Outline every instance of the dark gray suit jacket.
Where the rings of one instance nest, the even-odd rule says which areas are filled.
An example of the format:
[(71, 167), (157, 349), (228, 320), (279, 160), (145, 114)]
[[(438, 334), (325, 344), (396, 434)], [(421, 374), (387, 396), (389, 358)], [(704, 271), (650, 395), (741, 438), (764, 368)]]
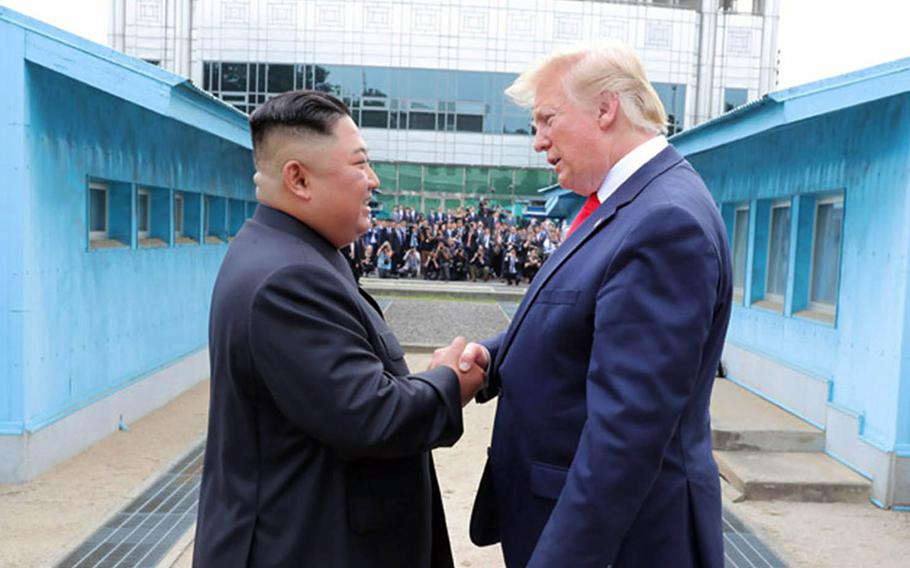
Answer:
[(454, 372), (445, 367), (410, 375), (402, 349), (372, 299), (358, 288), (343, 257), (327, 241), (298, 220), (261, 204), (229, 247), (214, 288), (210, 321), (211, 394), (209, 429), (202, 480), (194, 560), (194, 566), (408, 567), (452, 566), (452, 558), (430, 449), (453, 444), (463, 432), (459, 385)]

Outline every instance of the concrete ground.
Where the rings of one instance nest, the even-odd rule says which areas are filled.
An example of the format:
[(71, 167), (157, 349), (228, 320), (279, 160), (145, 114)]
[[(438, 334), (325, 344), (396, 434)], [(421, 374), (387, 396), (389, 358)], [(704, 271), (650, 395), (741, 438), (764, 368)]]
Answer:
[[(208, 385), (206, 381), (129, 427), (129, 432), (117, 432), (27, 484), (0, 486), (0, 567), (47, 567), (62, 557), (131, 500), (204, 436), (208, 401)], [(725, 496), (725, 506), (758, 534), (770, 547), (793, 566), (821, 567), (870, 566), (881, 568), (907, 566), (910, 555), (910, 514), (880, 510), (870, 504), (822, 504), (783, 502), (736, 502)], [(468, 541), (467, 530), (474, 493), (482, 468), (495, 406), (470, 404), (465, 410), (465, 435), (455, 447), (434, 451), (457, 565), (494, 568), (503, 566), (498, 547), (476, 548)], [(192, 528), (160, 565), (186, 567), (191, 566)], [(424, 369), (430, 355), (408, 355), (412, 369)]]
[(46, 567), (54, 564), (136, 496), (205, 435), (208, 405), (208, 382), (205, 381), (141, 420), (129, 426), (129, 431), (114, 433), (73, 458), (62, 463), (32, 481), (22, 484), (0, 484), (0, 567)]
[(735, 503), (725, 496), (724, 506), (746, 524), (788, 564), (795, 567), (822, 568), (857, 567), (896, 568), (910, 566), (910, 513), (882, 510), (871, 504), (827, 503), (806, 503), (783, 501), (744, 501)]

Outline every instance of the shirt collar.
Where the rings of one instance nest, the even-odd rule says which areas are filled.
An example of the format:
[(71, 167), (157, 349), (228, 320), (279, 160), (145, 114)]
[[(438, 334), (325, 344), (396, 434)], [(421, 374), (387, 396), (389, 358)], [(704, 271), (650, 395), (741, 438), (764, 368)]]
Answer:
[(669, 144), (663, 135), (658, 135), (641, 144), (628, 153), (615, 164), (609, 171), (597, 192), (598, 199), (601, 204), (608, 198), (639, 169), (663, 150)]

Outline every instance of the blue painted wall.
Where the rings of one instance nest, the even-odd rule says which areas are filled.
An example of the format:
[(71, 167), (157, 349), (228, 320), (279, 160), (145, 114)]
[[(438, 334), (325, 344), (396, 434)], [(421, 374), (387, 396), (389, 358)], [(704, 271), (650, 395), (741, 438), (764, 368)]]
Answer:
[[(11, 239), (0, 239), (0, 311), (3, 315), (0, 348), (0, 433), (13, 434), (36, 430), (205, 346), (211, 289), (226, 248), (225, 244), (173, 245), (157, 248), (138, 248), (134, 232), (122, 248), (92, 250), (88, 245), (88, 181), (94, 179), (111, 181), (131, 194), (137, 186), (150, 186), (170, 197), (174, 190), (217, 196), (239, 204), (251, 215), (253, 161), (249, 149), (214, 133), (201, 120), (198, 128), (154, 112), (24, 59), (24, 31), (0, 20), (0, 67), (6, 82), (0, 101), (0, 133), (4, 150), (0, 163), (5, 192), (0, 220)], [(112, 66), (107, 73), (120, 73), (119, 82), (131, 81), (130, 74)], [(227, 217), (227, 207), (217, 210)]]
[[(750, 202), (750, 260), (755, 269), (746, 278), (745, 304), (734, 308), (728, 339), (753, 351), (833, 381), (832, 402), (863, 416), (861, 437), (888, 452), (910, 441), (910, 299), (908, 292), (908, 245), (910, 241), (910, 208), (908, 204), (910, 166), (910, 94), (904, 93), (793, 123), (687, 156), (702, 176), (725, 212), (738, 202)], [(795, 316), (794, 298), (805, 296), (804, 281), (794, 244), (799, 204), (812, 206), (809, 195), (830, 191), (844, 192), (844, 224), (836, 323), (832, 325)], [(764, 278), (761, 254), (765, 240), (761, 201), (800, 196), (792, 201), (791, 256), (786, 304), (783, 315), (748, 303)], [(695, 133), (681, 147), (699, 137)], [(719, 135), (716, 130), (704, 133), (709, 136)]]
[(26, 225), (28, 172), (25, 156), (26, 103), (23, 88), (25, 74), (24, 49), (24, 32), (0, 20), (0, 73), (6, 86), (0, 97), (0, 181), (0, 204), (0, 225), (2, 229), (0, 241), (0, 432), (15, 430), (21, 426), (24, 411), (23, 352), (24, 307), (23, 292), (23, 263), (24, 259), (23, 236)]

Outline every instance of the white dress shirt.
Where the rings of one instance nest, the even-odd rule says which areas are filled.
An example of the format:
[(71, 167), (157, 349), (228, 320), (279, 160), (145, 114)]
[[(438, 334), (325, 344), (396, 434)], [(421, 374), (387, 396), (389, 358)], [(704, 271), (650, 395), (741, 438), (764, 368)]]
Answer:
[(597, 192), (598, 199), (601, 204), (638, 170), (668, 146), (668, 142), (664, 136), (658, 135), (638, 146), (623, 157), (610, 169)]

